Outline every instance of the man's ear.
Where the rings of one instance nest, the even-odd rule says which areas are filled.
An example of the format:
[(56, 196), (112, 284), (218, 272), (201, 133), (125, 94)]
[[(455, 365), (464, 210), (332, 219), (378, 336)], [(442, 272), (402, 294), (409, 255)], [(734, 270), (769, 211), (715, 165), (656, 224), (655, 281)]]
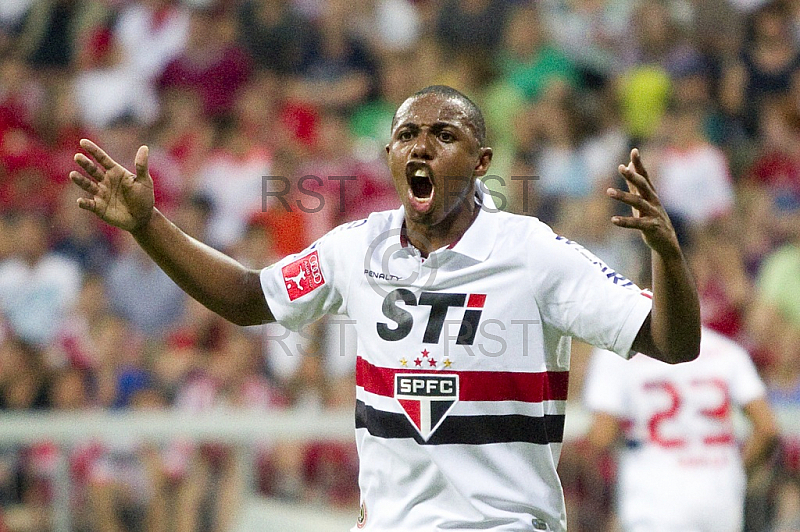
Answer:
[(385, 150), (388, 156), (390, 149), (390, 145), (387, 143), (385, 147)]
[(491, 147), (484, 147), (480, 149), (478, 161), (474, 171), (474, 176), (481, 176), (485, 175), (488, 170), (492, 160), (493, 153)]

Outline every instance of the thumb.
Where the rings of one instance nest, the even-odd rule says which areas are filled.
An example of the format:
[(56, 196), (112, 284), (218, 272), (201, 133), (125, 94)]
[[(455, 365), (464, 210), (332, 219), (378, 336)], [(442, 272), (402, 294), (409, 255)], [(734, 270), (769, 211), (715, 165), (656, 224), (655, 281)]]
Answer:
[(148, 161), (149, 149), (145, 144), (138, 149), (135, 158), (136, 180), (147, 181), (148, 179)]

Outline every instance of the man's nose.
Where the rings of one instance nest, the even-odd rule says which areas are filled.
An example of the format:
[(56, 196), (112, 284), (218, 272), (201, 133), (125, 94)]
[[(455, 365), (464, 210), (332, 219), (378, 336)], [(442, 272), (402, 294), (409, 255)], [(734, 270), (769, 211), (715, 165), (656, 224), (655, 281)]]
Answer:
[(412, 148), (411, 157), (415, 159), (419, 159), (428, 160), (432, 159), (433, 153), (433, 148), (431, 145), (430, 136), (423, 132), (417, 136)]

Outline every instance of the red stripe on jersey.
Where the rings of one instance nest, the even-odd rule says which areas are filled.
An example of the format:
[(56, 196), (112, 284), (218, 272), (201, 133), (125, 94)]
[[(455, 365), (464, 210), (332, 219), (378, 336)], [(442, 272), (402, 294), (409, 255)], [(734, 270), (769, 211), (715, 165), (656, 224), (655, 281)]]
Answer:
[(454, 371), (448, 370), (440, 372), (402, 368), (386, 368), (373, 365), (359, 356), (356, 365), (356, 383), (368, 392), (387, 397), (394, 397), (394, 377), (396, 373), (410, 374), (414, 373), (451, 375), (455, 374), (459, 376), (459, 399), (463, 401), (521, 401), (534, 403), (549, 400), (567, 400), (569, 371), (524, 372)]
[(485, 304), (486, 294), (470, 294), (467, 303), (467, 307), (472, 308), (483, 308), (484, 304)]

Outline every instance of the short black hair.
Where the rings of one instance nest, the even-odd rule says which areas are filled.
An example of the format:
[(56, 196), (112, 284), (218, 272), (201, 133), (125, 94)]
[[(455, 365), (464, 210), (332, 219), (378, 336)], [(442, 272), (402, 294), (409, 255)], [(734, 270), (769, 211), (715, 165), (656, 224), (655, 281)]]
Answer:
[[(457, 99), (465, 105), (467, 117), (474, 130), (475, 136), (481, 147), (485, 147), (487, 140), (486, 128), (484, 118), (481, 110), (471, 99), (461, 92), (447, 85), (432, 85), (424, 88), (413, 94), (410, 98), (415, 98), (429, 94), (433, 94), (449, 98)], [(393, 130), (397, 119), (397, 111), (396, 111), (391, 124)]]

